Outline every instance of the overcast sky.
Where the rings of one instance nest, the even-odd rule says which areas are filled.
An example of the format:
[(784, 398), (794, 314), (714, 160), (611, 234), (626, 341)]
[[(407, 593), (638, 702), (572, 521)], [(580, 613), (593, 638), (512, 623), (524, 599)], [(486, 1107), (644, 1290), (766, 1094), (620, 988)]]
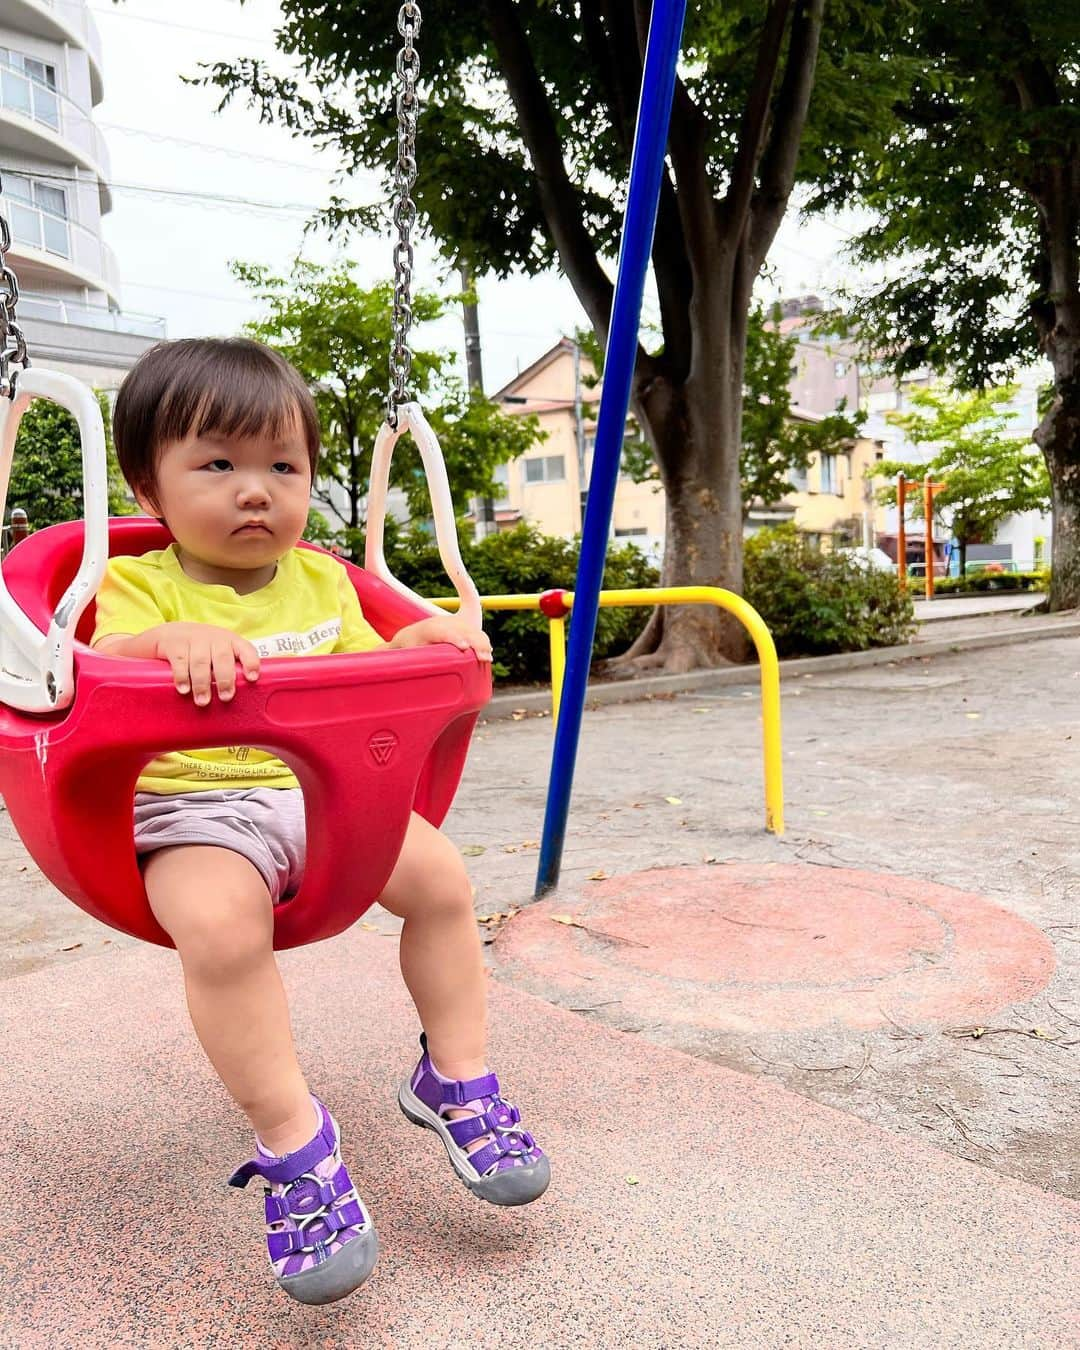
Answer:
[[(231, 259), (260, 262), (282, 271), (299, 252), (320, 262), (338, 254), (333, 240), (303, 236), (305, 220), (329, 199), (335, 162), (277, 127), (260, 125), (254, 112), (238, 106), (216, 113), (214, 91), (185, 85), (180, 77), (197, 73), (199, 63), (248, 56), (272, 57), (277, 0), (186, 0), (182, 7), (156, 0), (90, 0), (103, 41), (105, 96), (95, 115), (111, 149), (114, 207), (103, 228), (120, 261), (124, 309), (166, 317), (170, 337), (231, 333), (258, 311), (227, 270)], [(480, 281), (480, 320), (487, 390), (495, 390), (585, 319), (568, 282), (555, 276)], [(847, 272), (839, 254), (845, 236), (843, 228), (818, 222), (805, 227), (791, 214), (770, 254), (775, 275), (763, 295), (825, 293)], [(391, 243), (387, 238), (353, 241), (344, 252), (356, 260), (364, 283), (387, 278), (391, 267)], [(456, 312), (421, 334), (422, 342), (463, 354), (461, 326)], [(439, 280), (434, 251), (420, 248), (416, 272), (419, 285), (435, 286)], [(353, 193), (371, 197), (380, 187), (375, 177), (353, 182)], [(394, 21), (396, 5), (386, 5), (388, 25)]]

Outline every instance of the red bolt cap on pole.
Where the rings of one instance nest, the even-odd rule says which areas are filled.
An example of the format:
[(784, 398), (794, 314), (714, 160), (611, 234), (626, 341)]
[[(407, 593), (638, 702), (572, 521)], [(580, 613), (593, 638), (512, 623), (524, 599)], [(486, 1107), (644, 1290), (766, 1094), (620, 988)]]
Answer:
[(571, 607), (565, 600), (567, 593), (565, 589), (548, 589), (540, 595), (538, 603), (541, 613), (550, 619), (564, 619), (571, 613)]

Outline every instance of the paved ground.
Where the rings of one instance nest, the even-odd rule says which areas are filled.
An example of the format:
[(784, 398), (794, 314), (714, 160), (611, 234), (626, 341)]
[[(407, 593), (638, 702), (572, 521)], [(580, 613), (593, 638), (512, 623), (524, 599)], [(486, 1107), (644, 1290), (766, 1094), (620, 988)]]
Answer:
[[(921, 623), (1029, 610), (1045, 603), (1045, 594), (1035, 592), (986, 592), (968, 596), (936, 595), (933, 601), (915, 598), (914, 605), (916, 619)], [(913, 596), (920, 593), (913, 587)]]
[[(343, 941), (285, 956), (307, 1063), (343, 1110), (384, 1235), (385, 1255), (369, 1292), (317, 1321), (275, 1299), (252, 1242), (230, 1254), (238, 1198), (218, 1188), (219, 1175), (244, 1149), (243, 1132), (190, 1044), (170, 956), (107, 934), (39, 881), (0, 815), (0, 1029), (8, 1069), (0, 1083), (0, 1150), (36, 1163), (9, 1174), (0, 1208), (0, 1346), (468, 1345), (489, 1334), (549, 1346), (1079, 1347), (1080, 899), (1078, 852), (1080, 640), (1066, 638), (787, 681), (784, 693), (788, 834), (781, 840), (763, 834), (758, 718), (752, 686), (602, 708), (587, 716), (562, 887), (555, 899), (531, 905), (551, 728), (543, 717), (483, 725), (448, 829), (469, 855), (492, 968), (496, 1059), (560, 1167), (551, 1199), (515, 1216), (482, 1211), (436, 1173), (428, 1140), (402, 1136), (390, 1099), (413, 1021), (393, 970), (393, 920), (378, 911)], [(337, 1035), (321, 1009), (358, 1006), (386, 1018), (351, 1017)]]

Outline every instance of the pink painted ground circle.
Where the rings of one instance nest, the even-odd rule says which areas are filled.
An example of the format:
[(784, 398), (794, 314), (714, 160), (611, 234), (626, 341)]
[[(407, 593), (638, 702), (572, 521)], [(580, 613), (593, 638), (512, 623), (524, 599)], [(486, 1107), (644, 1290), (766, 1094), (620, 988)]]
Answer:
[(1054, 968), (1053, 948), (1038, 928), (974, 894), (909, 878), (849, 870), (795, 865), (733, 865), (656, 869), (589, 884), (578, 901), (550, 900), (521, 911), (499, 937), (495, 957), (515, 983), (563, 1003), (569, 995), (619, 1000), (620, 1012), (709, 1027), (794, 1029), (835, 1024), (867, 1029), (896, 1022), (929, 1024), (977, 1020), (1009, 1004), (1026, 1001), (1047, 983)]

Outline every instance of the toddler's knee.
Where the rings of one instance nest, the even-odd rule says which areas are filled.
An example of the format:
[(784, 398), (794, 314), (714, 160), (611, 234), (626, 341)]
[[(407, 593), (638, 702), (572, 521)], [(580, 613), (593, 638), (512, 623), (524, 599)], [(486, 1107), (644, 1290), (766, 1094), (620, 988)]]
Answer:
[(215, 896), (216, 903), (198, 907), (172, 934), (186, 971), (225, 980), (243, 975), (259, 964), (273, 948), (273, 919), (268, 907), (251, 904), (249, 897)]
[(432, 873), (431, 884), (432, 893), (429, 903), (443, 912), (454, 913), (466, 912), (471, 914), (473, 909), (473, 889), (462, 858), (455, 848), (449, 847), (444, 865)]

